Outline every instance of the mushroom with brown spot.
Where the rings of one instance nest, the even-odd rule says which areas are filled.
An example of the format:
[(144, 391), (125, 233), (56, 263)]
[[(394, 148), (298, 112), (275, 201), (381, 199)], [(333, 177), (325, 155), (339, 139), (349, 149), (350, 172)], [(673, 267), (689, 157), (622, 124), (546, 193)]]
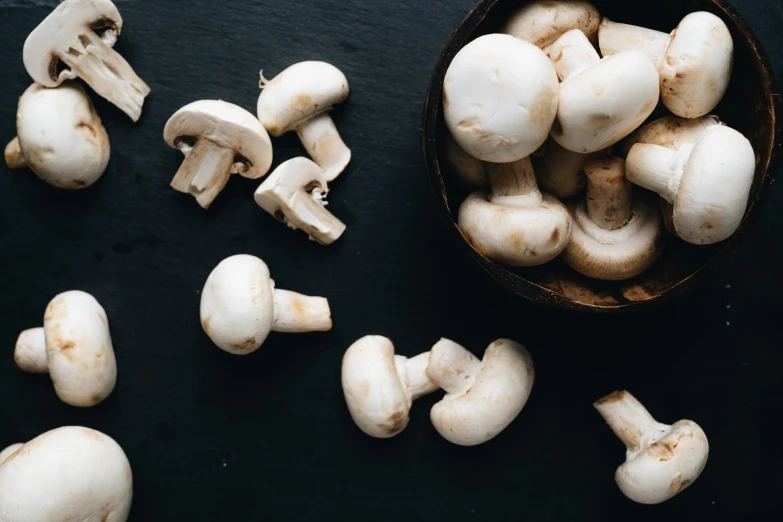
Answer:
[(549, 46), (567, 31), (577, 29), (585, 33), (591, 42), (597, 42), (598, 29), (602, 18), (595, 6), (588, 2), (579, 0), (537, 0), (526, 4), (518, 9), (509, 16), (501, 32), (511, 35), (531, 43), (543, 49)]
[(638, 143), (652, 144), (676, 150), (685, 145), (693, 145), (707, 128), (722, 124), (719, 118), (713, 115), (690, 119), (669, 115), (643, 125), (622, 142), (618, 151), (618, 156), (626, 158), (632, 147)]

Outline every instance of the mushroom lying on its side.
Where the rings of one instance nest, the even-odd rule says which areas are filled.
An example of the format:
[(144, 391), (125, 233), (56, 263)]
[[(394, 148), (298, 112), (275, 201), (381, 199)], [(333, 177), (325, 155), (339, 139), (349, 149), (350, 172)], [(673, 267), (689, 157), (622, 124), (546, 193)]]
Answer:
[(4, 461), (0, 460), (0, 520), (7, 522), (47, 522), (52, 521), (126, 522), (130, 511), (133, 493), (133, 479), (130, 464), (121, 447), (111, 438), (97, 431), (80, 427), (63, 427), (46, 433), (21, 446)]
[(625, 496), (636, 502), (644, 504), (657, 504), (672, 498), (689, 486), (699, 477), (707, 462), (709, 451), (708, 441), (702, 429), (694, 422), (687, 420), (680, 421), (671, 426), (657, 422), (637, 399), (625, 390), (611, 394), (593, 404), (620, 440), (626, 445), (627, 451), (626, 461), (616, 471), (615, 480)]
[(550, 45), (567, 31), (577, 29), (585, 33), (591, 42), (597, 42), (597, 36), (601, 17), (597, 9), (589, 2), (578, 0), (536, 0), (523, 6), (510, 15), (501, 32), (524, 40), (544, 49)]

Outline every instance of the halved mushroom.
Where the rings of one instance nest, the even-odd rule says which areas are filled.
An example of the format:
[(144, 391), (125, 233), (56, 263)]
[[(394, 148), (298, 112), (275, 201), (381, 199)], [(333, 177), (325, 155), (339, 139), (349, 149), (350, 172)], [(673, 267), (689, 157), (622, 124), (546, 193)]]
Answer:
[(33, 373), (49, 373), (58, 396), (64, 402), (75, 407), (90, 407), (99, 404), (111, 394), (116, 384), (117, 368), (106, 313), (94, 297), (82, 291), (70, 291), (58, 295), (49, 304), (44, 315), (44, 327), (22, 332), (18, 339), (14, 355), (16, 365), (23, 371)]
[(231, 174), (239, 174), (246, 178), (255, 179), (263, 177), (271, 167), (273, 154), (271, 141), (265, 129), (251, 113), (236, 105), (217, 100), (202, 100), (190, 104), (177, 111), (167, 122), (164, 132), (164, 139), (169, 146), (181, 150), (186, 158), (170, 185), (178, 191), (192, 194), (203, 209), (208, 209), (217, 196), (224, 188)]
[(133, 492), (133, 480), (131, 467), (123, 450), (113, 439), (95, 430), (79, 427), (63, 427), (43, 434), (22, 446), (0, 464), (0, 517), (4, 522), (49, 521), (84, 521), (123, 522), (127, 520), (131, 507)]
[(693, 145), (708, 127), (722, 124), (717, 116), (712, 115), (691, 119), (669, 115), (656, 120), (641, 127), (625, 139), (619, 148), (618, 156), (626, 158), (632, 147), (637, 143), (653, 144), (676, 150), (687, 144)]
[(263, 90), (258, 100), (258, 119), (272, 136), (277, 137), (290, 131), (296, 131), (302, 143), (310, 156), (324, 171), (327, 181), (331, 182), (341, 174), (350, 162), (351, 152), (340, 136), (328, 112), (332, 107), (345, 101), (349, 95), (348, 81), (343, 73), (333, 65), (324, 62), (308, 61), (293, 65), (271, 80), (265, 80), (262, 70), (260, 86)]
[(603, 417), (617, 437), (625, 444), (627, 449), (626, 460), (616, 471), (615, 480), (624, 495), (633, 501), (644, 504), (658, 504), (675, 496), (693, 483), (699, 476), (706, 465), (709, 452), (708, 440), (702, 429), (692, 421), (682, 420), (671, 426), (657, 422), (637, 399), (625, 390), (612, 394), (596, 402), (594, 406)]
[(697, 12), (687, 15), (670, 35), (665, 33), (629, 25), (615, 23), (604, 17), (599, 30), (599, 38), (601, 53), (606, 56), (633, 49), (644, 52), (659, 70), (661, 96), (666, 107), (675, 115), (686, 118), (698, 118), (711, 112), (722, 99), (728, 87), (733, 67), (733, 40), (726, 24), (716, 15), (706, 12)]
[(576, 29), (566, 33), (550, 46), (549, 54), (562, 81), (557, 118), (552, 129), (552, 137), (563, 147), (571, 151), (586, 154), (605, 149), (624, 138), (641, 125), (654, 110), (659, 98), (659, 81), (657, 71), (644, 54), (636, 51), (628, 51), (602, 59), (584, 34)]
[(570, 30), (577, 29), (585, 33), (591, 42), (597, 42), (598, 27), (601, 21), (601, 17), (597, 9), (589, 2), (577, 0), (538, 0), (529, 3), (516, 10), (508, 19), (501, 32), (524, 40), (544, 49), (550, 45), (566, 32)]
[(218, 347), (227, 352), (238, 355), (245, 355), (256, 351), (264, 342), (271, 331), (286, 333), (299, 333), (332, 330), (331, 314), (328, 302), (324, 297), (310, 297), (289, 291), (276, 289), (266, 264), (259, 258), (248, 255), (237, 255), (224, 260), (210, 273), (202, 292), (200, 311), (201, 323), (205, 332)]
[(325, 208), (326, 203), (325, 198), (329, 191), (325, 174), (319, 166), (309, 159), (301, 157), (292, 159), (280, 165), (261, 185), (255, 193), (255, 202), (276, 219), (295, 230), (300, 229), (307, 233), (310, 239), (324, 245), (328, 245), (339, 239), (347, 227)]
[(534, 379), (534, 368), (531, 356), (524, 347), (513, 341), (502, 339), (494, 342), (486, 350), (483, 360), (479, 360), (463, 347), (447, 339), (443, 339), (431, 349), (427, 371), (428, 378), (436, 385), (446, 391), (446, 396), (431, 409), (431, 419), (438, 432), (450, 442), (463, 446), (475, 446), (489, 441), (508, 427), (522, 411), (532, 390)]
[(17, 118), (17, 137), (9, 143), (5, 150), (5, 161), (9, 168), (16, 169), (28, 167), (42, 180), (58, 188), (73, 190), (85, 188), (96, 182), (105, 171), (110, 158), (109, 138), (95, 109), (83, 88), (75, 82), (68, 82), (51, 89), (32, 84), (19, 99)]
[(121, 31), (123, 22), (118, 10), (110, 0), (65, 0), (29, 35), (24, 46), (24, 64), (33, 81), (45, 87), (56, 87), (69, 79), (81, 78), (97, 93), (121, 109), (136, 122), (140, 117), (145, 97), (150, 93), (150, 88), (141, 80), (123, 57), (112, 49)]
[(585, 164), (587, 180), (587, 197), (574, 208), (574, 225), (570, 243), (562, 254), (564, 262), (579, 272), (591, 278), (616, 281), (632, 278), (644, 272), (652, 266), (662, 253), (666, 237), (662, 226), (660, 212), (654, 204), (646, 199), (637, 198), (636, 202), (632, 201), (632, 185), (625, 179), (625, 161), (620, 158), (592, 159)]
[(504, 164), (488, 164), (492, 189), (490, 193), (474, 192), (461, 205), (458, 217), (459, 226), (464, 236), (479, 253), (492, 260), (510, 266), (536, 266), (550, 261), (559, 255), (568, 244), (572, 226), (570, 214), (565, 206), (553, 197), (539, 192), (530, 158), (525, 158), (517, 162)]

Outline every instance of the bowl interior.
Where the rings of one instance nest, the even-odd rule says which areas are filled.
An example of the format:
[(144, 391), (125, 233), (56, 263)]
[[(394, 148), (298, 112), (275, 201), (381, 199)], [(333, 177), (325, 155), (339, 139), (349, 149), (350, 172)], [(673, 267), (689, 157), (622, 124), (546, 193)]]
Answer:
[[(447, 131), (442, 112), (442, 89), (444, 76), (455, 54), (467, 43), (479, 36), (498, 31), (510, 13), (524, 3), (517, 0), (483, 0), (468, 16), (452, 36), (436, 68), (427, 97), (422, 124), (424, 154), (430, 179), (449, 230), (462, 249), (496, 280), (516, 293), (534, 301), (570, 308), (609, 311), (633, 308), (673, 296), (691, 286), (705, 267), (717, 262), (734, 249), (753, 220), (772, 182), (777, 154), (779, 97), (775, 95), (774, 81), (765, 56), (755, 36), (732, 7), (722, 0), (668, 0), (657, 2), (656, 9), (641, 10), (636, 3), (625, 0), (598, 0), (594, 3), (601, 13), (614, 21), (643, 26), (667, 32), (672, 31), (686, 14), (696, 11), (709, 11), (722, 18), (731, 31), (735, 47), (735, 64), (729, 89), (719, 106), (713, 112), (725, 123), (741, 132), (751, 141), (757, 156), (757, 167), (749, 205), (742, 227), (729, 241), (716, 245), (697, 247), (672, 237), (661, 259), (647, 272), (636, 278), (623, 282), (605, 282), (589, 279), (572, 270), (559, 260), (534, 268), (510, 269), (486, 259), (473, 249), (458, 229), (455, 220), (460, 204), (470, 191), (462, 186), (440, 157), (442, 138)], [(665, 109), (660, 105), (651, 119), (665, 115)]]

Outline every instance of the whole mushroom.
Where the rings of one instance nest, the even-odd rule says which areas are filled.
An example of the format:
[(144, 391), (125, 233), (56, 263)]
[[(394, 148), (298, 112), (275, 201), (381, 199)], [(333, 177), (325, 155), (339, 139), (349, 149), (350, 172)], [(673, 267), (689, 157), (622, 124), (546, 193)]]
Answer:
[(707, 128), (722, 124), (719, 118), (713, 115), (690, 119), (669, 115), (646, 124), (641, 127), (625, 139), (619, 148), (618, 156), (626, 158), (632, 147), (638, 143), (654, 144), (676, 150), (687, 144), (693, 145)]
[(584, 192), (587, 183), (584, 171), (584, 165), (589, 159), (602, 157), (606, 156), (608, 151), (600, 151), (590, 154), (583, 154), (567, 150), (558, 144), (554, 139), (550, 139), (547, 143), (546, 151), (539, 157), (531, 157), (536, 174), (536, 179), (541, 190), (552, 195), (561, 200), (575, 196)]
[(123, 450), (113, 439), (95, 430), (79, 427), (63, 427), (46, 433), (23, 445), (4, 461), (0, 461), (0, 520), (7, 522), (89, 521), (126, 522), (130, 511), (133, 493), (133, 481), (131, 467)]
[(256, 351), (264, 342), (271, 331), (286, 333), (297, 333), (321, 331), (329, 331), (332, 327), (331, 312), (326, 298), (306, 296), (285, 290), (275, 289), (267, 265), (259, 258), (248, 255), (237, 255), (224, 260), (210, 273), (202, 292), (200, 311), (201, 323), (205, 332), (218, 347), (227, 352), (238, 355), (245, 355)]
[(550, 45), (567, 31), (577, 29), (585, 33), (591, 42), (596, 42), (601, 17), (597, 9), (589, 2), (577, 0), (538, 0), (526, 4), (512, 13), (501, 31), (531, 43), (543, 49)]
[(489, 186), (489, 175), (486, 163), (474, 157), (462, 149), (454, 139), (447, 131), (442, 142), (444, 148), (443, 157), (445, 164), (456, 176), (461, 183), (467, 186), (475, 188), (484, 188)]
[(33, 373), (49, 373), (58, 397), (67, 404), (78, 407), (90, 407), (99, 404), (111, 394), (116, 384), (117, 368), (106, 313), (94, 297), (82, 291), (70, 291), (58, 295), (49, 304), (44, 315), (44, 327), (23, 331), (17, 341), (14, 356), (16, 365), (23, 371)]
[(66, 82), (58, 87), (49, 89), (36, 84), (31, 85), (19, 99), (17, 118), (17, 137), (9, 143), (5, 150), (5, 161), (10, 169), (19, 169), (28, 167), (42, 180), (58, 188), (73, 190), (85, 188), (96, 182), (105, 171), (110, 158), (109, 137), (92, 103), (82, 87), (74, 82)]
[(709, 452), (709, 445), (705, 433), (696, 423), (683, 419), (671, 426), (657, 422), (637, 399), (626, 391), (618, 391), (596, 402), (594, 406), (606, 421), (612, 430), (627, 448), (626, 461), (616, 471), (615, 480), (624, 495), (633, 501), (643, 504), (657, 504), (670, 499), (692, 484), (699, 476), (706, 465)]
[(0, 466), (9, 458), (25, 445), (21, 443), (17, 443), (10, 446), (4, 449), (0, 454)]

